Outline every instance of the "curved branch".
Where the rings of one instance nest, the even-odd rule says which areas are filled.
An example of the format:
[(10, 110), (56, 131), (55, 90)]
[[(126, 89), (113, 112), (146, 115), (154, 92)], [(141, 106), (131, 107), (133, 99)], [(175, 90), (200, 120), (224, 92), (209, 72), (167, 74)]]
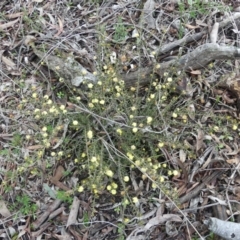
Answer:
[(135, 72), (130, 73), (121, 75), (122, 78), (125, 82), (127, 87), (130, 86), (139, 84), (140, 85), (149, 83), (152, 79), (151, 74), (155, 72), (156, 73), (161, 76), (166, 72), (175, 71), (175, 72), (182, 71), (187, 71), (195, 69), (200, 69), (206, 66), (210, 62), (218, 59), (218, 60), (222, 59), (223, 60), (231, 59), (240, 58), (240, 49), (232, 46), (221, 46), (215, 43), (207, 43), (197, 48), (193, 51), (183, 56), (176, 60), (175, 59), (167, 62), (163, 62), (158, 70), (153, 68), (154, 67), (144, 68), (140, 69)]

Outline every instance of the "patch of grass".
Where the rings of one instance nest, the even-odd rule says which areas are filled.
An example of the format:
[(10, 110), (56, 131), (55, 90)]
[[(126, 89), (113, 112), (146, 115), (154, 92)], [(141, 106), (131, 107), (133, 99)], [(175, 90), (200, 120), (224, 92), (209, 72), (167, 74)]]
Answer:
[(38, 208), (36, 204), (32, 203), (32, 202), (29, 196), (25, 194), (20, 195), (16, 196), (16, 200), (13, 205), (12, 208), (17, 209), (22, 215), (27, 216), (29, 215), (34, 216)]
[[(211, 1), (205, 2), (201, 0), (192, 0), (184, 1), (180, 0), (179, 2), (178, 0), (178, 7), (181, 14), (184, 18), (186, 17), (194, 20), (197, 19), (198, 16), (207, 15), (212, 11), (212, 8), (217, 8), (220, 12), (222, 11), (226, 11), (226, 7), (225, 7), (222, 5), (220, 3)], [(231, 10), (231, 8), (228, 9)]]
[(114, 32), (113, 38), (116, 42), (120, 42), (126, 39), (127, 34), (127, 30), (123, 23), (121, 16), (120, 18), (119, 16), (116, 24), (115, 27), (115, 34)]
[(56, 194), (57, 199), (61, 200), (66, 203), (71, 204), (72, 204), (73, 198), (71, 195), (72, 194), (70, 194), (65, 191), (58, 190)]
[(20, 147), (22, 142), (22, 138), (20, 134), (19, 133), (15, 133), (13, 136), (12, 141), (12, 146), (16, 147)]

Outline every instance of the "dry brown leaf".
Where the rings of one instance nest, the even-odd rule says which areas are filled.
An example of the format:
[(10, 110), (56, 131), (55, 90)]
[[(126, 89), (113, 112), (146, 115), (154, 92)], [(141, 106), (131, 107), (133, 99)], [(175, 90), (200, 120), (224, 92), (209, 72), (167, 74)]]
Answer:
[(49, 18), (51, 22), (51, 24), (55, 25), (56, 24), (55, 19), (52, 15), (51, 13), (46, 13), (46, 14)]
[(60, 188), (66, 191), (70, 191), (71, 189), (61, 182), (59, 181), (62, 177), (65, 170), (64, 169), (60, 164), (56, 170), (55, 175), (52, 177), (50, 177), (50, 181), (55, 185)]
[(26, 149), (31, 150), (42, 149), (45, 147), (42, 145), (34, 145), (26, 147)]
[(198, 129), (197, 134), (198, 132), (196, 146), (196, 150), (197, 152), (203, 147), (204, 133), (201, 129)]
[(71, 189), (61, 182), (59, 181), (57, 181), (51, 177), (50, 178), (51, 183), (52, 183), (61, 189), (67, 191), (71, 191)]
[(4, 201), (0, 200), (0, 213), (3, 217), (7, 218), (7, 217), (11, 216), (11, 214), (7, 207), (8, 206), (6, 206)]
[[(33, 229), (35, 229), (39, 228), (42, 224), (49, 216), (53, 211), (59, 207), (62, 201), (58, 199), (55, 200), (55, 201), (51, 203), (48, 207), (43, 213), (42, 215), (38, 217), (36, 221), (32, 223)], [(37, 232), (36, 234), (38, 234)]]
[(63, 167), (64, 166), (59, 165), (56, 170), (54, 177), (55, 180), (59, 181), (62, 177), (65, 170)]
[(127, 57), (124, 53), (123, 55), (120, 55), (121, 64), (122, 63), (128, 62), (127, 61)]
[(58, 20), (59, 26), (57, 34), (54, 35), (54, 37), (58, 37), (63, 31), (63, 23), (61, 19), (59, 17)]
[(149, 222), (145, 225), (144, 229), (147, 230), (151, 229), (150, 228), (159, 224), (162, 224), (168, 221), (181, 222), (182, 222), (182, 220), (180, 216), (175, 214), (168, 214), (160, 215), (159, 213), (159, 216), (157, 211), (156, 217), (153, 218), (149, 220)]
[(196, 25), (198, 26), (194, 26), (189, 24), (182, 24), (189, 29), (192, 29), (190, 30), (200, 28), (200, 26)]
[(196, 20), (196, 24), (200, 26), (207, 27), (208, 27), (208, 24), (205, 23), (200, 20)]
[(71, 240), (72, 239), (70, 234), (67, 232), (66, 232), (65, 228), (61, 228), (61, 235), (55, 234), (53, 236), (60, 240)]
[(20, 20), (17, 19), (13, 21), (12, 21), (2, 24), (0, 24), (0, 30), (3, 30), (8, 28), (12, 26)]
[(187, 155), (185, 151), (181, 149), (180, 148), (179, 154), (179, 158), (182, 163), (184, 163), (186, 161), (186, 157)]
[(77, 232), (79, 231), (76, 231), (74, 226), (72, 227), (73, 226), (69, 226), (68, 230), (73, 236), (75, 240), (87, 240), (88, 238), (87, 239), (88, 231), (86, 231), (84, 235), (82, 236), (84, 237), (80, 236), (81, 235)]
[(230, 156), (238, 154), (240, 151), (238, 147), (238, 145), (239, 144), (235, 143), (233, 145), (234, 150), (232, 152), (232, 150), (228, 145), (224, 144), (227, 148), (229, 151), (229, 152), (225, 154), (229, 156), (230, 155), (232, 155)]
[(229, 104), (231, 104), (235, 102), (236, 100), (237, 99), (233, 99), (229, 98), (226, 92), (225, 91), (222, 95), (223, 101)]
[(71, 205), (71, 210), (69, 215), (66, 227), (69, 227), (71, 225), (76, 224), (77, 220), (78, 210), (79, 210), (80, 200), (75, 196), (73, 200), (72, 207)]
[(240, 160), (237, 156), (236, 158), (228, 159), (227, 158), (226, 162), (232, 165), (238, 164), (240, 161), (238, 160)]
[(10, 59), (4, 56), (1, 57), (1, 58), (4, 63), (9, 67), (12, 69), (16, 69), (16, 64)]
[(10, 19), (17, 18), (23, 16), (23, 12), (17, 12), (19, 13), (14, 13), (6, 15), (6, 18)]
[(193, 70), (192, 69), (191, 74), (196, 75), (201, 75), (201, 71), (199, 70)]
[(25, 37), (23, 42), (25, 46), (27, 46), (31, 43), (35, 41), (36, 39), (34, 36), (28, 35), (26, 36)]

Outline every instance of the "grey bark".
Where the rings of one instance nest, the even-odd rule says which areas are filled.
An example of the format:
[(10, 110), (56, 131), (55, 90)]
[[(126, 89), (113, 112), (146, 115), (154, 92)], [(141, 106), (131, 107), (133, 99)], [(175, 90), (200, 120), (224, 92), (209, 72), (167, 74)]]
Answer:
[(225, 221), (215, 218), (210, 218), (209, 220), (205, 220), (204, 223), (211, 231), (221, 237), (222, 237), (227, 240), (240, 240), (240, 224), (238, 223), (231, 222), (227, 221)]
[(154, 72), (161, 76), (166, 72), (190, 71), (191, 70), (200, 69), (204, 67), (209, 63), (215, 60), (223, 60), (240, 58), (240, 49), (232, 46), (221, 46), (215, 43), (207, 43), (197, 48), (191, 52), (177, 59), (172, 60), (161, 64), (159, 69), (154, 69), (153, 67), (143, 68), (128, 74), (124, 74), (120, 77), (125, 81), (126, 86), (130, 86), (140, 84), (140, 85), (149, 83), (152, 79), (151, 74)]

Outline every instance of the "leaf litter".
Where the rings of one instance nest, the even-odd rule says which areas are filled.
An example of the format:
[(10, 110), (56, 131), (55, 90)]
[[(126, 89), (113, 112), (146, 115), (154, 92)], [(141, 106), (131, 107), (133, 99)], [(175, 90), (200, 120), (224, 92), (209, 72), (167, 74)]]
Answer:
[[(128, 209), (126, 217), (130, 220), (125, 222), (119, 211), (125, 208), (121, 201), (103, 194), (102, 199), (93, 199), (92, 193), (76, 194), (70, 199), (71, 205), (56, 198), (56, 190), (71, 191), (75, 185), (77, 172), (75, 171), (73, 159), (64, 165), (56, 164), (49, 169), (45, 160), (38, 163), (42, 172), (41, 177), (32, 171), (34, 163), (30, 164), (26, 175), (13, 179), (8, 173), (16, 174), (23, 161), (18, 155), (23, 152), (23, 156), (29, 156), (31, 151), (37, 151), (43, 146), (30, 141), (24, 142), (21, 136), (31, 134), (33, 128), (39, 128), (37, 122), (30, 118), (29, 112), (34, 111), (34, 105), (29, 103), (23, 115), (19, 108), (20, 99), (32, 96), (33, 89), (40, 95), (44, 96), (46, 92), (54, 97), (54, 88), (61, 88), (56, 83), (56, 63), (63, 64), (52, 52), (60, 51), (78, 55), (79, 61), (72, 60), (82, 72), (86, 71), (95, 82), (94, 71), (96, 65), (94, 58), (98, 50), (98, 35), (102, 34), (97, 26), (105, 23), (106, 35), (104, 41), (112, 44), (110, 61), (115, 65), (117, 57), (121, 56), (121, 72), (133, 73), (138, 67), (149, 67), (155, 60), (147, 53), (150, 48), (157, 56), (157, 61), (162, 62), (177, 58), (182, 51), (192, 50), (202, 43), (212, 14), (219, 18), (220, 23), (211, 32), (211, 42), (221, 42), (224, 35), (227, 43), (235, 44), (234, 35), (237, 30), (229, 27), (222, 11), (214, 12), (212, 7), (208, 15), (192, 13), (193, 4), (178, 5), (175, 1), (162, 1), (162, 4), (149, 0), (141, 6), (135, 1), (127, 3), (121, 1), (96, 4), (85, 1), (69, 5), (64, 1), (60, 4), (53, 2), (35, 1), (13, 4), (3, 1), (0, 6), (4, 13), (0, 21), (1, 39), (1, 77), (0, 96), (1, 102), (0, 113), (1, 119), (0, 132), (1, 206), (1, 237), (9, 239), (16, 235), (20, 238), (47, 239), (50, 235), (55, 239), (172, 239), (190, 239), (194, 236), (206, 236), (206, 231), (199, 231), (193, 226), (199, 226), (199, 222), (204, 220), (203, 216), (218, 217), (222, 216), (219, 211), (226, 211), (228, 218), (236, 216), (237, 211), (231, 208), (232, 201), (239, 202), (238, 176), (239, 158), (239, 132), (225, 127), (232, 124), (224, 113), (228, 113), (233, 119), (233, 125), (239, 121), (237, 104), (240, 94), (237, 75), (232, 76), (238, 60), (228, 61), (216, 60), (214, 66), (204, 66), (202, 70), (191, 69), (187, 76), (179, 78), (177, 89), (179, 93), (186, 97), (176, 103), (176, 109), (189, 100), (187, 115), (192, 121), (184, 141), (189, 147), (188, 149), (173, 149), (162, 148), (163, 155), (177, 169), (182, 168), (183, 173), (169, 180), (169, 187), (174, 187), (179, 190), (179, 196), (168, 196), (161, 190), (156, 202), (151, 201), (154, 192), (149, 181), (142, 181), (136, 172), (131, 172), (131, 191), (141, 199), (136, 206), (141, 216), (134, 216), (135, 212)], [(32, 216), (17, 215), (16, 195), (23, 192), (31, 198), (31, 204), (38, 204), (38, 211)], [(114, 25), (117, 21), (115, 15), (122, 16), (124, 26), (121, 41), (115, 41), (113, 34)], [(53, 141), (55, 149), (62, 145), (69, 127), (67, 122)], [(188, 22), (177, 21), (182, 6), (193, 15)], [(210, 201), (226, 207), (222, 210), (209, 212), (207, 205)], [(131, 42), (138, 37), (144, 43), (141, 47), (141, 54), (135, 52), (136, 46)], [(185, 133), (178, 124), (169, 128), (169, 132), (176, 132), (177, 137)], [(220, 84), (211, 82), (211, 76), (219, 77), (223, 76), (229, 80)], [(225, 115), (218, 127), (213, 120), (218, 113)], [(27, 75), (24, 81), (24, 88), (18, 93), (17, 88), (23, 83), (22, 78)], [(224, 8), (232, 5), (231, 1), (225, 1)], [(31, 49), (32, 43), (43, 51)], [(206, 126), (213, 129), (212, 133), (205, 132)], [(65, 175), (67, 171), (73, 172), (72, 178)], [(68, 67), (67, 71), (58, 73), (72, 75)], [(221, 130), (225, 131), (225, 137), (220, 136)], [(195, 37), (189, 38), (192, 30)], [(193, 230), (188, 232), (188, 223)], [(8, 192), (6, 184), (12, 187)], [(218, 192), (224, 198), (216, 197)], [(232, 20), (239, 23), (237, 17)], [(70, 91), (73, 87), (68, 82)], [(79, 82), (73, 85), (78, 86), (82, 81)], [(183, 45), (185, 41), (188, 49)], [(191, 218), (191, 213), (196, 220)]]

